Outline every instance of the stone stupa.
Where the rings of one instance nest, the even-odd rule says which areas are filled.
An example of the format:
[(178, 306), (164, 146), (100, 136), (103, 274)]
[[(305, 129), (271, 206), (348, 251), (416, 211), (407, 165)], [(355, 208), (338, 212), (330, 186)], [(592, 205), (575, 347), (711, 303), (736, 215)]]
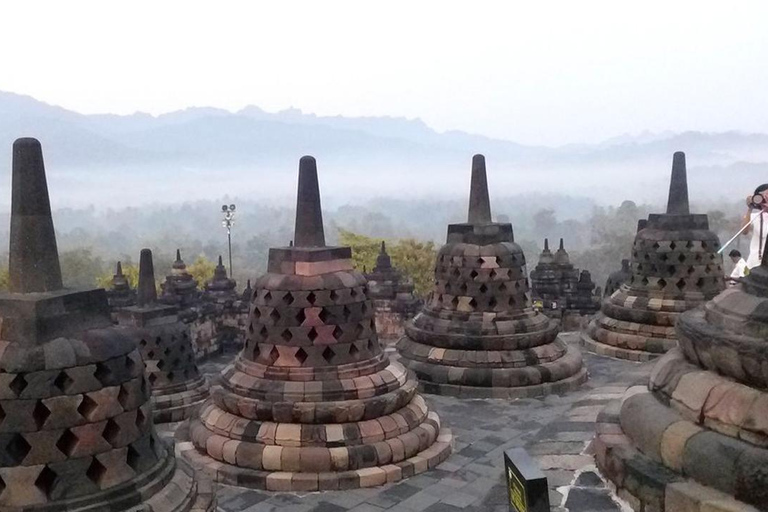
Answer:
[(12, 191), (9, 269), (9, 292), (0, 293), (0, 475), (0, 510), (12, 512), (30, 511), (53, 512), (60, 511), (103, 512), (134, 511), (177, 512), (213, 509), (209, 483), (205, 493), (198, 492), (198, 481), (189, 465), (175, 459), (173, 450), (158, 438), (151, 420), (152, 408), (142, 362), (129, 329), (113, 326), (104, 289), (71, 290), (63, 287), (40, 142), (26, 137), (13, 144)]
[(200, 295), (197, 289), (197, 283), (194, 278), (189, 272), (186, 265), (181, 256), (180, 249), (176, 250), (176, 258), (172, 265), (171, 273), (167, 275), (165, 280), (161, 286), (162, 292), (159, 301), (164, 304), (172, 305), (178, 307), (181, 314), (183, 315), (199, 304)]
[(684, 153), (678, 151), (674, 156), (666, 214), (651, 214), (646, 222), (639, 222), (639, 228), (633, 244), (631, 263), (632, 277), (603, 302), (601, 310), (582, 334), (582, 342), (586, 348), (599, 354), (638, 361), (645, 361), (658, 357), (677, 345), (674, 323), (681, 313), (703, 304), (723, 290), (725, 286), (721, 255), (717, 252), (720, 246), (717, 236), (710, 230), (706, 214), (690, 214)]
[(154, 419), (155, 423), (165, 423), (182, 421), (193, 416), (202, 402), (209, 396), (209, 386), (205, 377), (201, 375), (196, 364), (195, 355), (189, 333), (189, 326), (179, 319), (176, 307), (158, 303), (151, 249), (142, 249), (140, 256), (139, 279), (137, 298), (137, 305), (120, 309), (117, 313), (118, 324), (133, 327), (135, 332), (134, 339), (146, 367), (146, 373), (151, 386), (153, 402), (155, 406)]
[(448, 225), (447, 243), (438, 252), (435, 270), (435, 287), (422, 311), (406, 325), (406, 335), (396, 344), (403, 363), (415, 372), (424, 392), (465, 397), (513, 398), (537, 396), (566, 391), (584, 382), (587, 376), (579, 350), (558, 339), (559, 323), (531, 309), (524, 252), (514, 241), (511, 223), (492, 223), (484, 157), (476, 154), (473, 158), (468, 223)]
[(127, 278), (123, 273), (121, 261), (118, 261), (116, 265), (116, 271), (110, 283), (110, 290), (107, 291), (109, 306), (115, 310), (124, 307), (135, 305), (136, 301), (136, 291), (131, 288)]
[(378, 336), (384, 340), (396, 340), (403, 335), (405, 321), (415, 315), (419, 311), (420, 302), (414, 294), (414, 286), (413, 282), (392, 265), (391, 259), (386, 250), (386, 244), (382, 240), (377, 260), (376, 265), (371, 273), (364, 273), (369, 285), (369, 296), (373, 302), (376, 313), (375, 317)]
[(623, 400), (612, 403), (598, 416), (597, 437), (594, 444), (598, 466), (636, 510), (724, 512), (733, 511), (768, 511), (768, 364), (768, 256), (764, 255), (762, 263), (736, 286), (727, 289), (701, 307), (682, 313), (675, 324), (680, 347), (673, 348), (656, 363), (647, 388), (630, 388)]
[(347, 489), (380, 485), (426, 471), (447, 458), (451, 448), (451, 434), (440, 427), (439, 419), (416, 391), (417, 383), (401, 364), (386, 358), (376, 336), (373, 309), (364, 275), (353, 269), (350, 247), (328, 247), (325, 243), (315, 158), (304, 156), (300, 161), (294, 245), (269, 250), (268, 272), (255, 282), (246, 345), (233, 364), (224, 369), (210, 400), (205, 403), (198, 418), (191, 422), (188, 433), (193, 445), (182, 453), (198, 467), (210, 469), (219, 481), (235, 485), (277, 491), (306, 491)]

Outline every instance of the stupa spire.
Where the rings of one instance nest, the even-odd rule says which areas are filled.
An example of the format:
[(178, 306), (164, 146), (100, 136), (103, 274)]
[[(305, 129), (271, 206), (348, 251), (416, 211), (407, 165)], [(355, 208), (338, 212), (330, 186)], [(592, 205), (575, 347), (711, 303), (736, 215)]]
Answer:
[(666, 214), (686, 215), (690, 214), (688, 193), (686, 163), (684, 152), (676, 152), (673, 156), (673, 163)]
[(116, 268), (116, 276), (123, 276), (123, 272), (122, 268), (121, 261), (117, 261)]
[(295, 228), (294, 243), (295, 247), (325, 247), (325, 242), (316, 161), (312, 156), (305, 156), (300, 159)]
[(559, 250), (564, 251), (564, 240), (565, 239), (561, 238), (559, 240)]
[(139, 273), (139, 278), (137, 290), (137, 304), (141, 307), (146, 306), (157, 301), (157, 294), (153, 264), (152, 253), (150, 249), (145, 248), (141, 250), (140, 256)]
[(9, 280), (9, 291), (15, 293), (49, 292), (62, 289), (63, 285), (48, 191), (41, 145), (38, 140), (31, 138), (20, 138), (13, 143), (11, 226), (10, 231)]
[(544, 245), (544, 251), (549, 251), (549, 245), (548, 238), (545, 238)]
[(473, 155), (469, 204), (468, 221), (471, 224), (487, 224), (492, 222), (486, 170), (485, 159), (482, 154)]

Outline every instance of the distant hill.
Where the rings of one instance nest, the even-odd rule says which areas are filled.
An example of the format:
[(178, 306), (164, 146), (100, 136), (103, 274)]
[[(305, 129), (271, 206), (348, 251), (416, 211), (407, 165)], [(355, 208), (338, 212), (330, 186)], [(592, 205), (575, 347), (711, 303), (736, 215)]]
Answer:
[[(213, 108), (193, 108), (158, 116), (139, 113), (129, 116), (80, 114), (17, 94), (0, 92), (0, 173), (7, 178), (13, 140), (21, 136), (35, 136), (43, 142), (51, 182), (56, 185), (53, 202), (59, 206), (127, 206), (152, 201), (171, 202), (236, 195), (269, 201), (292, 194), (298, 157), (311, 153), (318, 158), (324, 197), (340, 202), (357, 197), (435, 195), (464, 196), (472, 153), (481, 152), (487, 156), (492, 195), (505, 196), (556, 189), (559, 193), (586, 196), (608, 204), (629, 198), (662, 202), (673, 151), (682, 150), (688, 153), (689, 175), (693, 197), (742, 197), (758, 183), (768, 182), (768, 135), (732, 132), (718, 133), (689, 132), (622, 136), (594, 145), (569, 145), (556, 148), (529, 146), (457, 131), (438, 133), (419, 119), (384, 117), (320, 117), (293, 109), (270, 114), (253, 105), (235, 113)], [(7, 204), (7, 198), (0, 194), (0, 205)]]

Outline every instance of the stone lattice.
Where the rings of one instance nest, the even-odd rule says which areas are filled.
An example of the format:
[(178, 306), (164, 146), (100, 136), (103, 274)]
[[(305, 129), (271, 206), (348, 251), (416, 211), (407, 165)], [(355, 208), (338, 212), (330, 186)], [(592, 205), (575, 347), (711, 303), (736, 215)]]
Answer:
[(689, 214), (685, 155), (679, 151), (674, 157), (667, 212), (663, 214), (651, 214), (646, 222), (641, 224), (633, 245), (631, 263), (632, 277), (603, 302), (601, 310), (582, 335), (582, 341), (589, 350), (606, 355), (635, 360), (648, 360), (659, 356), (677, 345), (674, 325), (680, 313), (701, 305), (724, 289), (722, 258), (717, 252), (720, 246), (717, 236), (710, 231), (706, 214)]
[(656, 363), (647, 389), (631, 389), (624, 400), (608, 407), (598, 419), (598, 436), (595, 443), (598, 463), (603, 472), (636, 504), (636, 509), (667, 511), (729, 511), (768, 510), (768, 358), (768, 257), (764, 257), (762, 265), (754, 269), (740, 284), (721, 293), (704, 306), (680, 314), (676, 328), (679, 344)]
[(415, 315), (420, 308), (421, 302), (414, 294), (414, 285), (412, 280), (403, 275), (398, 269), (392, 266), (391, 259), (386, 250), (386, 243), (382, 241), (380, 251), (373, 272), (366, 274), (369, 290), (369, 296), (374, 304), (377, 333), (382, 340), (398, 340), (404, 333), (404, 322)]
[(206, 510), (212, 507), (210, 483), (206, 493), (200, 493), (192, 471), (186, 463), (177, 464), (172, 449), (159, 440), (153, 427), (149, 388), (130, 328), (113, 327), (105, 290), (73, 290), (63, 289), (40, 143), (34, 139), (18, 139), (13, 146), (13, 185), (9, 293), (0, 293), (0, 507), (3, 511), (173, 511)]
[(119, 324), (133, 327), (134, 342), (138, 347), (146, 368), (145, 372), (150, 383), (155, 410), (154, 419), (155, 423), (178, 422), (192, 417), (202, 402), (209, 396), (209, 386), (207, 381), (200, 373), (196, 364), (195, 354), (190, 338), (188, 325), (179, 320), (176, 307), (163, 305), (157, 302), (152, 256), (150, 249), (142, 249), (140, 259), (138, 301), (136, 306), (122, 308), (116, 312)]
[(245, 347), (232, 365), (222, 371), (220, 382), (188, 430), (195, 448), (183, 453), (194, 462), (213, 471), (221, 482), (279, 491), (302, 491), (346, 489), (379, 485), (404, 478), (431, 468), (445, 459), (450, 451), (450, 434), (440, 428), (439, 418), (416, 392), (416, 382), (399, 363), (388, 360), (379, 345), (365, 276), (353, 270), (350, 247), (325, 247), (315, 159), (303, 156), (300, 164), (295, 246), (269, 249), (268, 273), (256, 281)]
[(406, 325), (406, 335), (396, 344), (405, 365), (415, 372), (425, 392), (466, 397), (510, 397), (533, 396), (564, 391), (583, 382), (587, 378), (579, 350), (557, 339), (559, 323), (531, 309), (524, 252), (514, 241), (511, 223), (492, 223), (483, 155), (475, 155), (473, 162), (468, 223), (449, 225), (447, 243), (438, 252), (435, 270), (435, 286), (421, 312)]

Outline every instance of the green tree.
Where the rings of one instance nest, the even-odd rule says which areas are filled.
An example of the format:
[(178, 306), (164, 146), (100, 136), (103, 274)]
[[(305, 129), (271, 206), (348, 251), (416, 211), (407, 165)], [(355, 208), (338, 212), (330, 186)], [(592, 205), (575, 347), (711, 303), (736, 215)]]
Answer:
[(434, 269), (437, 252), (433, 241), (423, 242), (412, 239), (402, 239), (390, 249), (390, 254), (394, 265), (413, 280), (415, 288), (415, 293), (419, 296), (424, 297), (431, 291), (434, 283)]
[(339, 234), (339, 243), (343, 246), (349, 246), (352, 250), (352, 259), (354, 267), (360, 271), (365, 270), (369, 272), (373, 270), (380, 247), (381, 240), (373, 238), (340, 228), (338, 228)]
[[(123, 273), (132, 289), (136, 289), (138, 285), (139, 270), (138, 265), (128, 264), (122, 264)], [(114, 271), (109, 271), (104, 273), (96, 278), (96, 287), (107, 289), (111, 288), (111, 283), (114, 275)]]
[(199, 255), (193, 263), (187, 266), (187, 270), (194, 278), (197, 282), (200, 289), (204, 288), (205, 284), (212, 279), (215, 271), (216, 264), (208, 259), (203, 255)]
[(101, 257), (94, 256), (91, 248), (81, 248), (73, 250), (60, 252), (60, 265), (62, 274), (62, 278), (65, 286), (73, 288), (89, 288), (93, 286), (94, 280), (105, 273), (105, 265)]

